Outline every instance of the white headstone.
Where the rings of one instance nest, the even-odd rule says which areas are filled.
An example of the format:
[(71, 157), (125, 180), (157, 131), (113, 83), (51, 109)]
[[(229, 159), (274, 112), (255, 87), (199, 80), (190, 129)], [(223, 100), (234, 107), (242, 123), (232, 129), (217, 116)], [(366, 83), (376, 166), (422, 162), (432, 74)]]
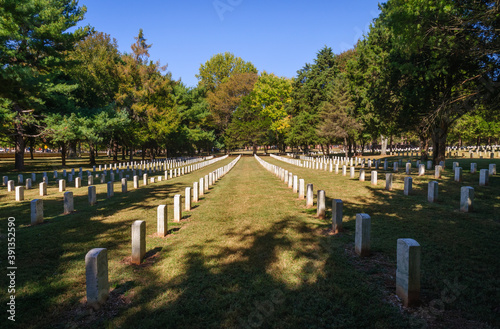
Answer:
[(166, 236), (168, 232), (167, 208), (167, 205), (159, 205), (157, 209), (157, 234), (162, 237)]
[(342, 231), (343, 213), (343, 204), (342, 200), (338, 199), (334, 199), (332, 202), (332, 231), (335, 235), (336, 234)]
[(15, 189), (15, 200), (18, 201), (24, 201), (24, 186), (16, 186)]
[(321, 219), (324, 219), (326, 214), (326, 200), (325, 191), (323, 190), (318, 190), (317, 197), (317, 217)]
[(355, 243), (355, 251), (358, 255), (363, 256), (368, 256), (370, 253), (370, 245), (371, 223), (371, 218), (368, 214), (360, 213), (356, 215), (356, 220)]
[(397, 261), (396, 284), (396, 293), (402, 300), (405, 307), (412, 306), (418, 302), (420, 295), (420, 261), (421, 249), (419, 243), (412, 239), (397, 239)]
[(146, 252), (146, 221), (136, 220), (132, 225), (132, 248), (131, 261), (133, 264), (140, 265), (144, 256)]
[(436, 181), (430, 181), (428, 184), (428, 202), (429, 202), (433, 203), (437, 201), (438, 197), (438, 182)]
[(92, 206), (96, 204), (97, 203), (96, 194), (96, 187), (94, 186), (89, 186), (88, 189), (88, 201), (90, 206)]
[(107, 249), (103, 248), (93, 248), (85, 255), (86, 279), (86, 286), (87, 304), (97, 310), (107, 299), (109, 295), (108, 266)]
[(180, 222), (180, 221), (182, 217), (182, 212), (181, 203), (182, 203), (181, 199), (181, 195), (175, 195), (174, 198), (174, 219), (173, 217), (174, 222)]
[(73, 212), (74, 211), (74, 207), (73, 192), (65, 192), (64, 195), (64, 214), (68, 214)]
[(404, 195), (408, 196), (409, 195), (412, 193), (412, 177), (405, 177), (404, 180)]
[(43, 200), (39, 199), (35, 199), (30, 202), (31, 213), (31, 225), (39, 224), (43, 222), (43, 217), (44, 219), (43, 212)]

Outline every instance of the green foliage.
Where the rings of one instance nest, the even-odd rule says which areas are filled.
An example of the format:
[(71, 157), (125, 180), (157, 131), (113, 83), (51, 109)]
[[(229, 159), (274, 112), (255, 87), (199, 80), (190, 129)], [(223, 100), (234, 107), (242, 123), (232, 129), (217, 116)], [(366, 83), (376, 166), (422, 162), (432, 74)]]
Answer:
[(282, 77), (278, 77), (273, 74), (269, 74), (264, 71), (260, 76), (254, 86), (253, 92), (251, 97), (252, 101), (252, 107), (255, 109), (260, 109), (261, 113), (264, 117), (268, 117), (271, 121), (270, 130), (276, 134), (284, 134), (290, 126), (290, 118), (286, 110), (287, 106), (291, 103), (292, 84), (292, 80)]
[(292, 115), (291, 123), (292, 127), (287, 137), (287, 142), (292, 145), (303, 146), (318, 144), (325, 142), (315, 133), (320, 119), (319, 114), (319, 110), (322, 103), (328, 100), (328, 95), (332, 87), (332, 80), (338, 72), (338, 68), (335, 61), (335, 57), (331, 48), (325, 47), (319, 51), (313, 65), (307, 63), (302, 69), (298, 71), (298, 75), (293, 84), (292, 101), (288, 109), (288, 113)]
[(86, 7), (79, 7), (77, 2), (69, 0), (52, 1), (48, 0), (23, 0), (19, 1), (4, 0), (0, 1), (0, 101), (3, 114), (4, 126), (2, 133), (13, 137), (16, 147), (16, 159), (15, 166), (18, 170), (24, 167), (24, 138), (28, 135), (35, 135), (39, 133), (36, 127), (40, 125), (46, 111), (51, 109), (46, 104), (47, 100), (58, 98), (53, 94), (64, 94), (74, 88), (69, 86), (70, 81), (60, 78), (68, 64), (67, 57), (67, 52), (71, 50), (76, 42), (83, 39), (90, 31), (90, 27), (78, 28), (71, 32), (67, 31), (82, 20), (86, 11)]
[(141, 29), (136, 39), (136, 43), (132, 45), (133, 53), (122, 55), (122, 63), (119, 67), (120, 82), (116, 99), (118, 107), (121, 111), (127, 112), (133, 123), (127, 130), (125, 137), (128, 143), (153, 149), (167, 144), (168, 135), (177, 130), (180, 122), (180, 117), (176, 110), (176, 105), (173, 93), (173, 89), (176, 83), (171, 78), (170, 72), (163, 76), (162, 72), (166, 71), (166, 67), (151, 61), (147, 64), (148, 50), (152, 45), (148, 45)]
[(463, 143), (466, 145), (482, 145), (482, 142), (488, 142), (491, 140), (498, 140), (500, 133), (500, 120), (486, 120), (484, 115), (480, 114), (466, 114), (456, 121), (451, 129), (447, 140), (452, 143)]
[(254, 105), (256, 94), (253, 92), (243, 98), (240, 105), (234, 113), (233, 118), (227, 130), (225, 141), (228, 148), (234, 148), (249, 145), (254, 147), (254, 153), (256, 153), (256, 147), (259, 145), (265, 145), (272, 123), (271, 119), (263, 109), (255, 106)]
[(320, 121), (317, 132), (318, 136), (324, 139), (329, 144), (334, 144), (341, 141), (346, 145), (348, 139), (356, 137), (362, 130), (362, 126), (357, 121), (354, 115), (355, 105), (353, 98), (348, 87), (348, 81), (342, 73), (336, 76), (329, 94), (329, 100), (321, 104), (319, 112)]
[(498, 15), (498, 7), (493, 6), (493, 1), (466, 1), (459, 3), (449, 0), (437, 1), (403, 0), (391, 0), (381, 6), (382, 12), (373, 25), (367, 37), (358, 47), (358, 63), (353, 65), (354, 69), (353, 79), (366, 96), (365, 110), (372, 113), (374, 121), (383, 123), (383, 132), (392, 133), (399, 131), (414, 131), (423, 141), (431, 137), (433, 142), (435, 161), (443, 161), (447, 135), (450, 125), (464, 114), (476, 110), (491, 96), (483, 81), (497, 79), (498, 73), (491, 70), (499, 65), (499, 56), (491, 56), (491, 45), (499, 40), (494, 31), (495, 21), (485, 18)]
[(246, 62), (242, 59), (229, 52), (220, 53), (213, 56), (204, 64), (200, 64), (199, 73), (195, 76), (200, 80), (199, 84), (204, 87), (209, 91), (214, 92), (219, 85), (225, 82), (227, 82), (230, 77), (236, 74), (247, 73), (257, 73), (257, 70), (251, 62)]
[(243, 98), (251, 93), (258, 78), (257, 73), (242, 73), (233, 75), (225, 82), (220, 85), (213, 93), (209, 91), (207, 99), (210, 106), (210, 109), (214, 122), (218, 128), (219, 136), (222, 136), (230, 123), (232, 119), (232, 116), (240, 104)]
[(181, 134), (183, 138), (177, 139), (175, 144), (173, 142), (171, 147), (179, 151), (210, 150), (214, 147), (215, 134), (213, 122), (206, 97), (206, 89), (200, 86), (192, 89), (188, 88), (181, 83), (174, 85), (174, 94), (179, 115), (181, 122)]
[(118, 71), (121, 59), (118, 50), (118, 46), (115, 39), (111, 39), (110, 35), (100, 32), (95, 32), (83, 40), (77, 43), (74, 51), (69, 54), (70, 57), (75, 63), (70, 72), (72, 78), (78, 82), (78, 88), (75, 93), (75, 97), (80, 107), (87, 108), (100, 108), (106, 106), (115, 101), (115, 95), (118, 91), (119, 79)]

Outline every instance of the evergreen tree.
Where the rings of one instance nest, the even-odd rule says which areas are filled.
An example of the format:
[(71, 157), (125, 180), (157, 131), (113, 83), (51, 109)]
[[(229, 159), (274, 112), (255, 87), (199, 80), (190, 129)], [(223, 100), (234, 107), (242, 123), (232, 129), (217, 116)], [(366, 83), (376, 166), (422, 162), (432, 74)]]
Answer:
[[(13, 138), (15, 146), (15, 168), (21, 170), (24, 166), (24, 160), (25, 138), (35, 136), (39, 133), (36, 127), (41, 125), (42, 118), (50, 108), (45, 106), (45, 99), (54, 93), (64, 94), (68, 92), (68, 81), (60, 78), (61, 72), (67, 65), (67, 51), (72, 50), (76, 42), (83, 39), (90, 31), (90, 27), (79, 28), (67, 31), (83, 19), (87, 8), (78, 6), (78, 2), (70, 0), (47, 1), (21, 0), (2, 0), (0, 4), (0, 113), (0, 118), (4, 123), (4, 128), (9, 127), (3, 133)], [(35, 126), (33, 134), (26, 133)]]

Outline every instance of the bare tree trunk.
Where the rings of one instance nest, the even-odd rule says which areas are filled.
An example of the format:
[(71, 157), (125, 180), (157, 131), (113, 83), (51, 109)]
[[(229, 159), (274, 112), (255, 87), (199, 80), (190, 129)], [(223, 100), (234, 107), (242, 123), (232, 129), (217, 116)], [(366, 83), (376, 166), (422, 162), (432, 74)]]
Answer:
[(66, 166), (66, 156), (67, 150), (66, 143), (63, 143), (61, 146), (61, 156), (62, 166)]
[(32, 160), (34, 159), (35, 143), (35, 139), (36, 138), (32, 137), (30, 139), (29, 137), (30, 153), (30, 159)]
[(70, 143), (69, 144), (67, 158), (76, 158), (77, 156), (77, 144), (76, 142), (72, 142)]
[(135, 151), (133, 147), (132, 146), (129, 150), (129, 161), (133, 161), (134, 153)]
[(91, 165), (95, 165), (96, 163), (95, 151), (94, 146), (92, 143), (89, 143), (89, 157), (90, 163)]
[(118, 147), (119, 147), (118, 143), (116, 139), (114, 139), (113, 142), (113, 162), (117, 162), (118, 160)]
[[(15, 138), (15, 169), (18, 170), (23, 170), (24, 168), (24, 154), (25, 142), (21, 131), (18, 131), (14, 138)], [(19, 127), (16, 128), (20, 129)]]
[(429, 156), (428, 152), (429, 146), (429, 142), (428, 138), (423, 135), (420, 135), (420, 143), (421, 161), (427, 161)]
[(439, 164), (441, 161), (445, 161), (446, 154), (446, 143), (448, 131), (448, 124), (442, 119), (439, 124), (439, 126), (435, 127), (433, 134), (433, 161), (435, 165)]

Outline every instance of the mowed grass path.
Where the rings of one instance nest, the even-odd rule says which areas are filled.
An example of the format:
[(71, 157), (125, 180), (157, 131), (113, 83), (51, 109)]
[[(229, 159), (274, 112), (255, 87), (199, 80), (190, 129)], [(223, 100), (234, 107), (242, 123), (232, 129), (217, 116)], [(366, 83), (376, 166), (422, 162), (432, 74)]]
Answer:
[[(319, 189), (325, 189), (328, 197), (343, 198), (346, 217), (345, 232), (336, 236), (327, 233), (331, 221), (314, 219), (315, 209), (307, 209), (286, 186), (251, 157), (245, 157), (217, 183), (178, 225), (169, 225), (173, 230), (167, 238), (156, 238), (156, 206), (168, 203), (171, 219), (173, 194), (184, 194), (184, 188), (207, 173), (231, 161), (227, 159), (192, 174), (122, 194), (115, 190), (115, 197), (105, 201), (105, 185), (101, 189), (98, 207), (87, 207), (84, 191), (75, 205), (78, 213), (62, 217), (62, 194), (48, 203), (48, 224), (29, 228), (29, 214), (22, 204), (11, 202), (0, 207), (2, 232), (9, 214), (19, 214), (18, 237), (18, 325), (24, 328), (411, 328), (408, 316), (401, 312), (387, 292), (394, 293), (396, 240), (402, 237), (414, 238), (422, 244), (423, 295), (425, 302), (439, 297), (445, 286), (442, 280), (458, 278), (460, 284), (469, 287), (454, 302), (445, 304), (446, 309), (470, 310), (473, 319), (494, 320), (498, 267), (498, 184), (496, 177), (490, 186), (477, 194), (490, 200), (479, 202), (478, 212), (471, 214), (457, 213), (458, 201), (447, 206), (445, 197), (439, 204), (427, 205), (422, 187), (415, 186), (416, 194), (409, 202), (394, 191), (384, 191), (381, 180), (376, 188), (332, 173), (307, 170), (265, 157), (269, 161), (291, 170)], [(108, 247), (111, 298), (102, 309), (93, 313), (84, 307), (85, 297), (84, 255), (93, 247)], [(368, 212), (373, 218), (372, 236), (373, 256), (362, 260), (352, 254), (354, 235), (354, 215), (358, 212)], [(143, 265), (130, 265), (130, 224), (138, 218), (147, 222), (147, 256)], [(453, 184), (442, 184), (445, 191), (457, 189)], [(1, 302), (5, 301), (5, 291), (1, 291)]]
[(405, 322), (396, 309), (383, 302), (379, 292), (366, 282), (364, 275), (356, 271), (348, 260), (342, 246), (335, 246), (318, 228), (321, 222), (300, 209), (302, 201), (297, 201), (291, 192), (251, 157), (244, 157), (217, 185), (198, 208), (193, 211), (188, 224), (164, 246), (156, 263), (150, 267), (137, 269), (134, 278), (128, 279), (134, 282), (134, 296), (128, 308), (113, 319), (113, 325), (124, 328), (350, 328), (406, 328)]

